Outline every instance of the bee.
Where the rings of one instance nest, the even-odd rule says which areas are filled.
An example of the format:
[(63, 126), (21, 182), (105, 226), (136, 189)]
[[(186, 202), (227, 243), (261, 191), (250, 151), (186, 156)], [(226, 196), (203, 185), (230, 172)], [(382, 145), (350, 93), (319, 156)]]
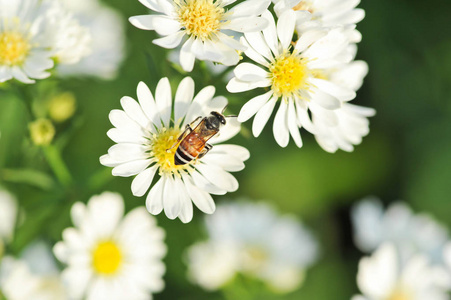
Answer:
[[(174, 161), (175, 165), (184, 165), (197, 158), (201, 158), (207, 154), (211, 150), (213, 146), (206, 142), (219, 132), (221, 126), (226, 125), (226, 118), (223, 114), (215, 111), (212, 111), (208, 117), (201, 118), (201, 116), (197, 117), (194, 121), (187, 125), (183, 133), (178, 138), (174, 145), (167, 150), (171, 149), (180, 142), (180, 143), (174, 155)], [(193, 130), (191, 126), (202, 118), (202, 119)], [(226, 116), (229, 117), (233, 116)]]

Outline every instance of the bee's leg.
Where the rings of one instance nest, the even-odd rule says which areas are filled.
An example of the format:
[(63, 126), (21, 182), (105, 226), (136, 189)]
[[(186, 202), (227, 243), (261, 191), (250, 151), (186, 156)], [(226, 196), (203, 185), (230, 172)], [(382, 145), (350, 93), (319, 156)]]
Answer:
[(206, 155), (213, 147), (213, 146), (207, 143), (206, 144), (204, 148), (200, 154), (199, 154), (197, 158), (199, 159)]
[(186, 125), (185, 129), (170, 148), (166, 149), (166, 151), (168, 151), (175, 147), (186, 135), (186, 134), (189, 129), (189, 133), (193, 131), (193, 128), (192, 130), (191, 125), (197, 121), (202, 117), (200, 116), (194, 120), (194, 121), (189, 124)]

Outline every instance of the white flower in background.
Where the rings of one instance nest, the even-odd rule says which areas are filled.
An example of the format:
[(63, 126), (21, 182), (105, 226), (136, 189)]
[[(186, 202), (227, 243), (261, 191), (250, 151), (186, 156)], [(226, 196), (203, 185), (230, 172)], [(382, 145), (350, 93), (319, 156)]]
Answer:
[[(15, 226), (18, 212), (17, 202), (15, 198), (9, 193), (3, 190), (0, 190), (0, 244), (2, 244), (5, 242), (10, 242), (13, 236)], [(1, 250), (2, 246), (0, 245), (0, 256), (2, 252)]]
[(424, 253), (432, 262), (441, 262), (443, 248), (449, 237), (447, 230), (430, 216), (425, 214), (414, 214), (410, 208), (405, 204), (400, 202), (392, 204), (384, 211), (381, 201), (375, 198), (366, 198), (354, 206), (351, 214), (354, 231), (354, 240), (356, 245), (364, 252), (372, 252), (384, 242), (390, 242), (396, 245), (400, 252), (401, 258), (404, 261), (416, 253)]
[(236, 273), (241, 273), (262, 280), (273, 289), (279, 292), (289, 292), (299, 287), (303, 282), (306, 269), (315, 262), (318, 252), (318, 244), (309, 231), (297, 220), (290, 216), (278, 216), (273, 208), (265, 204), (235, 202), (219, 206), (215, 214), (206, 217), (206, 226), (209, 237), (208, 241), (195, 244), (188, 249), (188, 274), (191, 280), (206, 289), (211, 290), (220, 288), (232, 280)]
[[(354, 145), (360, 144), (363, 137), (369, 133), (369, 124), (368, 117), (374, 116), (376, 112), (373, 108), (364, 107), (343, 102), (341, 107), (331, 112), (320, 108), (313, 116), (312, 121), (314, 129), (314, 135), (319, 145), (325, 150), (329, 152), (335, 152), (339, 149), (350, 152), (354, 150)], [(324, 73), (323, 76), (329, 78), (330, 81), (338, 86), (357, 91), (361, 86), (364, 78), (368, 72), (368, 65), (363, 61), (352, 61), (352, 62), (338, 66), (329, 71), (329, 73)], [(356, 55), (354, 51), (353, 57)]]
[(212, 214), (215, 209), (215, 204), (210, 194), (223, 194), (238, 190), (238, 181), (228, 172), (241, 171), (244, 167), (244, 161), (249, 158), (249, 151), (243, 147), (230, 144), (216, 145), (227, 140), (239, 133), (240, 127), (235, 118), (227, 118), (226, 124), (221, 128), (219, 133), (208, 141), (213, 147), (204, 157), (195, 159), (184, 165), (175, 165), (174, 156), (177, 149), (175, 143), (187, 125), (200, 116), (204, 117), (209, 115), (211, 111), (221, 112), (227, 104), (227, 99), (221, 96), (213, 97), (216, 89), (212, 86), (206, 86), (194, 97), (194, 81), (189, 77), (185, 77), (178, 87), (173, 105), (170, 83), (167, 78), (161, 79), (156, 88), (155, 99), (147, 86), (140, 81), (137, 90), (138, 102), (127, 96), (121, 99), (122, 110), (112, 110), (109, 116), (114, 128), (108, 131), (108, 135), (115, 143), (100, 160), (103, 165), (113, 167), (112, 175), (125, 177), (137, 175), (132, 183), (131, 189), (135, 196), (143, 196), (149, 188), (156, 173), (160, 177), (151, 188), (146, 200), (146, 205), (149, 212), (156, 215), (164, 211), (168, 218), (173, 219), (179, 217), (182, 222), (189, 222), (193, 216), (193, 202), (203, 213)]
[(103, 4), (96, 0), (80, 0), (76, 1), (70, 0), (64, 0), (63, 3), (65, 7), (74, 14), (77, 19), (81, 24), (89, 29), (92, 37), (90, 43), (91, 53), (80, 60), (78, 63), (69, 65), (58, 65), (58, 71), (59, 75), (66, 76), (77, 76), (81, 75), (92, 76), (96, 76), (103, 79), (112, 79), (117, 76), (118, 69), (125, 56), (125, 40), (124, 23), (120, 14), (113, 9)]
[(444, 248), (443, 253), (443, 255), (444, 261), (447, 267), (448, 271), (451, 277), (451, 241), (448, 241)]
[[(360, 42), (361, 38), (361, 34), (355, 29), (356, 25), (355, 24), (361, 21), (365, 16), (365, 10), (356, 7), (360, 2), (360, 0), (276, 0), (272, 0), (275, 4), (274, 9), (278, 17), (284, 12), (289, 9), (296, 11), (309, 11), (312, 15), (312, 20), (320, 25), (328, 27), (343, 26), (347, 35), (352, 43)], [(301, 22), (298, 22), (297, 30), (301, 33), (305, 31), (305, 27)], [(299, 19), (302, 20), (302, 15), (298, 15)], [(311, 25), (310, 23), (307, 27)]]
[(60, 275), (50, 250), (46, 244), (41, 242), (32, 244), (25, 249), (21, 259), (16, 259), (10, 256), (4, 257), (0, 263), (0, 298), (3, 299), (1, 295), (5, 296), (7, 300), (58, 300), (67, 299), (63, 285), (61, 281)]
[(68, 13), (63, 10), (57, 1), (46, 0), (42, 1), (30, 0), (0, 0), (0, 83), (14, 78), (25, 83), (34, 83), (36, 79), (43, 79), (50, 76), (49, 70), (54, 66), (53, 58), (57, 59), (59, 63), (74, 63), (87, 53), (85, 45), (89, 37), (86, 32)]
[(267, 21), (259, 17), (269, 6), (270, 0), (246, 0), (227, 10), (227, 6), (237, 1), (235, 0), (182, 0), (178, 1), (160, 0), (140, 0), (141, 3), (151, 10), (159, 14), (135, 16), (130, 18), (130, 22), (138, 28), (146, 30), (154, 30), (165, 37), (154, 40), (153, 43), (165, 48), (172, 49), (178, 46), (186, 35), (187, 39), (183, 43), (180, 54), (180, 62), (183, 69), (188, 72), (193, 69), (195, 58), (202, 60), (208, 60), (228, 65), (236, 65), (240, 59), (238, 51), (242, 51), (247, 48), (234, 39), (233, 35), (240, 33), (253, 32), (259, 31), (266, 27)]
[[(311, 118), (321, 120), (320, 125), (325, 123), (329, 126), (340, 126), (346, 130), (347, 126), (343, 120), (338, 125), (338, 119), (345, 117), (346, 113), (338, 110), (345, 106), (344, 112), (348, 111), (346, 102), (355, 98), (356, 94), (354, 89), (358, 82), (363, 77), (367, 70), (362, 70), (351, 79), (343, 82), (343, 74), (350, 68), (349, 63), (355, 56), (355, 47), (351, 45), (342, 28), (327, 29), (320, 27), (314, 27), (302, 34), (293, 48), (292, 44), (296, 15), (295, 11), (289, 10), (281, 15), (276, 26), (273, 16), (267, 11), (262, 16), (266, 18), (270, 24), (262, 33), (245, 33), (242, 42), (249, 47), (245, 54), (262, 67), (249, 63), (241, 63), (235, 69), (235, 77), (228, 83), (227, 88), (230, 92), (242, 92), (261, 87), (270, 88), (264, 94), (254, 97), (243, 106), (238, 117), (239, 121), (243, 122), (255, 115), (252, 130), (255, 137), (259, 136), (271, 115), (277, 102), (281, 100), (273, 125), (273, 133), (278, 144), (283, 147), (288, 145), (290, 134), (298, 147), (302, 147), (302, 142), (299, 128), (302, 127), (314, 134), (325, 129), (317, 130)], [(309, 13), (303, 12), (304, 19), (307, 23), (310, 18)], [(349, 142), (356, 141), (353, 135)], [(353, 130), (361, 134), (359, 130)]]
[(165, 269), (162, 259), (166, 253), (166, 246), (163, 241), (165, 235), (163, 230), (156, 225), (155, 218), (147, 213), (144, 208), (135, 208), (124, 217), (124, 205), (122, 197), (118, 194), (106, 192), (90, 199), (87, 205), (79, 202), (75, 203), (71, 210), (71, 215), (75, 228), (68, 228), (63, 231), (63, 241), (57, 243), (54, 248), (54, 252), (57, 258), (68, 266), (62, 273), (62, 278), (68, 289), (69, 298), (93, 300), (152, 299), (151, 293), (160, 291), (165, 287), (162, 279)]
[(449, 289), (449, 278), (442, 268), (438, 267), (432, 267), (425, 256), (418, 254), (412, 257), (405, 263), (400, 262), (396, 247), (392, 244), (388, 243), (380, 246), (371, 257), (362, 258), (359, 264), (357, 279), (358, 286), (363, 295), (354, 296), (351, 300), (442, 300), (449, 299), (447, 293)]

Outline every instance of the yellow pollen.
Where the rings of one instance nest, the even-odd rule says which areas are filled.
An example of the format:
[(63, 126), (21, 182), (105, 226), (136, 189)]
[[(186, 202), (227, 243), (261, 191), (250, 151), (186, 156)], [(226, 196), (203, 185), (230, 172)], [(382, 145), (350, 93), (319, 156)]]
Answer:
[(185, 29), (187, 34), (203, 40), (209, 39), (214, 34), (219, 31), (222, 19), (225, 13), (224, 8), (220, 6), (221, 1), (217, 1), (214, 4), (214, 0), (179, 0), (174, 2), (179, 6), (178, 13), (179, 21)]
[(277, 96), (283, 96), (287, 97), (293, 95), (298, 95), (301, 89), (308, 89), (307, 79), (310, 73), (306, 65), (306, 61), (300, 57), (290, 53), (286, 53), (278, 57), (269, 67), (270, 74), (270, 78), (272, 82), (272, 89)]
[(188, 165), (175, 165), (174, 160), (174, 156), (179, 144), (178, 142), (174, 147), (174, 143), (175, 143), (182, 132), (179, 128), (172, 128), (168, 129), (164, 128), (162, 131), (152, 137), (150, 145), (151, 147), (151, 156), (155, 157), (161, 173), (166, 173), (177, 174), (178, 171), (186, 169)]
[(11, 66), (20, 65), (24, 62), (27, 55), (31, 47), (29, 43), (20, 33), (14, 32), (4, 32), (0, 34), (0, 65), (4, 65)]
[(110, 241), (99, 243), (93, 252), (93, 267), (96, 272), (100, 274), (107, 275), (111, 275), (117, 272), (122, 262), (122, 255), (120, 250), (115, 243)]

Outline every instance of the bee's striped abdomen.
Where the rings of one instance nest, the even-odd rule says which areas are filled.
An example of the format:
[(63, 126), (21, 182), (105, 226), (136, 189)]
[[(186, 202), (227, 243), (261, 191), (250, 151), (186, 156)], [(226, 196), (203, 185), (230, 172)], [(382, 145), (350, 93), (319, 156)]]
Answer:
[(195, 158), (193, 155), (192, 155), (187, 151), (180, 145), (177, 149), (174, 157), (174, 161), (175, 165), (183, 165), (188, 163), (197, 157), (197, 154)]

